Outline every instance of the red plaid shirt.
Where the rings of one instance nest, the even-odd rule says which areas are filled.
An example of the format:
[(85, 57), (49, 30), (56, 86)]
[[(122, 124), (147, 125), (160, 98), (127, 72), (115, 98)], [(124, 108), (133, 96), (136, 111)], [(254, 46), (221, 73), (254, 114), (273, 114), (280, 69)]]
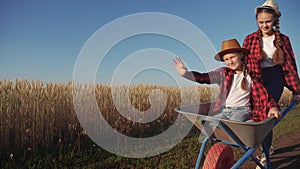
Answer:
[[(300, 94), (300, 83), (299, 76), (297, 72), (296, 62), (295, 59), (292, 47), (288, 36), (281, 34), (281, 39), (283, 43), (282, 48), (285, 54), (285, 61), (283, 65), (281, 66), (284, 74), (285, 84), (286, 87), (295, 94)], [(259, 30), (247, 36), (244, 40), (243, 47), (249, 49), (251, 53), (247, 56), (248, 66), (248, 70), (252, 72), (256, 75), (258, 79), (262, 79), (262, 73), (260, 65), (260, 53), (259, 38), (258, 34)]]
[[(184, 77), (188, 79), (199, 83), (206, 84), (218, 84), (220, 88), (220, 91), (219, 96), (213, 109), (213, 112), (218, 111), (224, 107), (225, 105), (225, 101), (227, 97), (231, 87), (234, 76), (234, 72), (232, 69), (225, 67), (221, 67), (223, 68), (219, 68), (214, 71), (206, 73), (201, 73), (194, 71), (192, 71), (192, 75), (190, 76), (186, 76)], [(250, 75), (252, 79), (251, 92), (251, 97), (250, 101), (251, 103), (252, 119), (255, 121), (260, 121), (266, 118), (267, 117), (267, 113), (271, 107), (277, 107), (279, 108), (278, 104), (268, 95), (267, 91), (263, 85), (254, 77), (253, 78), (251, 74)]]

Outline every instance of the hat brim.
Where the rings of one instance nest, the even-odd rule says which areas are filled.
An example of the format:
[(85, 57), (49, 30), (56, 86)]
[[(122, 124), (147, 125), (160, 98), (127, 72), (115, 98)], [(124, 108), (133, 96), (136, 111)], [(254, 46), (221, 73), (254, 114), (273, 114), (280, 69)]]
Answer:
[(241, 52), (245, 55), (244, 56), (249, 54), (250, 52), (248, 49), (244, 48), (233, 48), (225, 50), (224, 50), (220, 52), (215, 55), (215, 59), (218, 61), (224, 61), (223, 58), (224, 55), (230, 53), (237, 52)]
[(264, 6), (262, 7), (256, 7), (254, 11), (255, 11), (255, 14), (257, 14), (258, 9), (270, 9), (274, 11), (277, 15), (279, 18), (281, 16), (281, 12), (279, 10), (275, 10), (275, 9), (269, 6)]

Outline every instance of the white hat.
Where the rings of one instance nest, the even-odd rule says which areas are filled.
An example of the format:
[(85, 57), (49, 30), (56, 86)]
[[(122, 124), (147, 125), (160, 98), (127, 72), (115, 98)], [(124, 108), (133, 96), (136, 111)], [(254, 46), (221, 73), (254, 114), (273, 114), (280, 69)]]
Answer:
[(279, 18), (281, 15), (281, 14), (279, 10), (278, 9), (278, 4), (273, 0), (266, 0), (266, 2), (264, 4), (259, 7), (255, 8), (255, 14), (257, 14), (258, 9), (264, 8), (269, 9), (275, 10), (274, 11), (277, 15)]

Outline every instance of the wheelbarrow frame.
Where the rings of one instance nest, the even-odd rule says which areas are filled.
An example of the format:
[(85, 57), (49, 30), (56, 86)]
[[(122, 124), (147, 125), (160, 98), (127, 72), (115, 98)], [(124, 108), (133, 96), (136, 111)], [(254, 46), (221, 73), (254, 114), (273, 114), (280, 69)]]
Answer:
[[(262, 145), (263, 151), (265, 153), (267, 162), (267, 169), (271, 169), (271, 166), (269, 154), (269, 150), (265, 146), (263, 142), (264, 139), (267, 135), (284, 117), (297, 103), (297, 101), (293, 101), (286, 109), (282, 111), (281, 117), (277, 119), (270, 117), (260, 122), (239, 122), (221, 119), (214, 118), (209, 116), (205, 116), (197, 114), (191, 114), (187, 108), (190, 106), (198, 106), (196, 105), (191, 105), (176, 107), (175, 111), (183, 114), (197, 126), (197, 128), (204, 132), (206, 136), (201, 145), (196, 164), (194, 169), (199, 169), (206, 145), (210, 141), (214, 143), (219, 142), (232, 146), (241, 148), (245, 152), (243, 156), (230, 168), (232, 169), (236, 169), (240, 167), (249, 157), (259, 166), (263, 169), (265, 169), (258, 160), (253, 154), (260, 145)], [(208, 122), (210, 126), (215, 124), (217, 130), (222, 132), (221, 134), (217, 132), (211, 133), (207, 131), (207, 127), (203, 127), (202, 124)], [(246, 125), (246, 130), (250, 131), (250, 136), (245, 135), (239, 131), (243, 129), (235, 130), (239, 124), (246, 124), (241, 126), (245, 127)], [(208, 111), (210, 107), (204, 104), (212, 104), (210, 103), (203, 103), (204, 108), (199, 107), (198, 111)], [(249, 137), (257, 137), (253, 140), (249, 141)], [(196, 119), (189, 117), (191, 116), (197, 116)], [(265, 131), (267, 132), (261, 132), (261, 130)], [(226, 136), (224, 138), (224, 132)], [(260, 130), (260, 132), (257, 131)]]

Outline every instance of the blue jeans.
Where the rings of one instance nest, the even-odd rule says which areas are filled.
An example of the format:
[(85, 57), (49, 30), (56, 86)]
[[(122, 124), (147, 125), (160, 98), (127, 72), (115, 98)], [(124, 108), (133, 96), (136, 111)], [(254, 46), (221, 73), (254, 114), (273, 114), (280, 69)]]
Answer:
[[(229, 107), (225, 108), (218, 111), (212, 114), (210, 114), (210, 116), (215, 118), (222, 119), (244, 122), (250, 120), (252, 115), (251, 114), (251, 108), (249, 107), (233, 107), (227, 108)], [(204, 131), (205, 137), (210, 135), (213, 134), (215, 127), (216, 126), (212, 125), (211, 126), (205, 129)], [(199, 141), (204, 141), (200, 139), (204, 139), (204, 135), (200, 135), (199, 138)], [(209, 124), (210, 126), (210, 123)], [(202, 134), (202, 131), (201, 132)]]
[(225, 107), (224, 109), (219, 111), (217, 114), (213, 115), (213, 117), (224, 119), (236, 121), (239, 121), (244, 122), (250, 119), (251, 119), (251, 108), (249, 107)]

